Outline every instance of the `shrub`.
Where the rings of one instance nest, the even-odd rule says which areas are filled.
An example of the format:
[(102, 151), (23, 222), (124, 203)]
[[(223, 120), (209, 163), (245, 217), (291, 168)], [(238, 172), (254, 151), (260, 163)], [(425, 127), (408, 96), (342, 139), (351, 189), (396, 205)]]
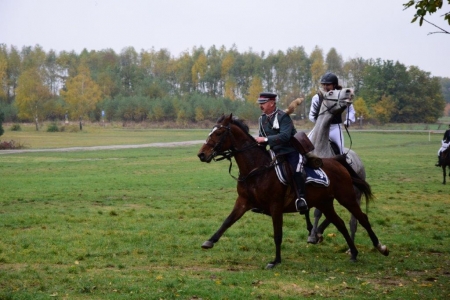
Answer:
[(16, 123), (17, 124), (13, 124), (10, 129), (12, 131), (20, 131), (22, 130), (20, 124)]
[(0, 150), (7, 150), (16, 149), (20, 149), (24, 148), (24, 145), (17, 143), (13, 140), (12, 140), (8, 142), (6, 141), (0, 141)]
[(53, 122), (53, 124), (52, 122), (49, 126), (48, 124), (47, 132), (59, 132), (59, 129), (57, 124)]

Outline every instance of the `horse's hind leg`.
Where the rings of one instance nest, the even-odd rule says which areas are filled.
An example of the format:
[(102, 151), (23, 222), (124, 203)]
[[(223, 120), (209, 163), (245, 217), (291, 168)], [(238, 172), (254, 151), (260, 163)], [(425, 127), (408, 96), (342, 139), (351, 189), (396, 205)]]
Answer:
[(201, 247), (204, 249), (208, 249), (213, 248), (215, 243), (218, 242), (223, 233), (237, 221), (238, 221), (249, 208), (245, 205), (245, 199), (238, 197), (237, 201), (236, 199), (235, 205), (232, 211), (229, 215), (224, 221), (220, 227), (213, 235), (210, 239), (204, 242)]
[[(352, 240), (355, 241), (355, 236), (357, 229), (358, 221), (354, 215), (352, 213), (349, 221), (350, 233)], [(354, 190), (356, 194), (356, 200), (359, 207), (361, 207), (361, 202), (362, 194), (360, 190), (358, 188), (354, 187)]]
[(381, 253), (386, 256), (388, 256), (389, 252), (388, 248), (380, 243), (378, 238), (372, 229), (368, 219), (368, 216), (364, 213), (361, 210), (359, 206), (356, 202), (348, 203), (343, 203), (339, 201), (342, 205), (350, 211), (350, 212), (359, 222), (366, 230), (367, 231), (372, 242), (375, 248)]
[(352, 261), (356, 261), (358, 253), (358, 251), (352, 239), (351, 238), (349, 233), (345, 225), (345, 222), (339, 217), (334, 209), (332, 202), (331, 201), (331, 205), (324, 207), (320, 209), (329, 221), (336, 226), (336, 227), (341, 233), (344, 237), (350, 249), (351, 259)]

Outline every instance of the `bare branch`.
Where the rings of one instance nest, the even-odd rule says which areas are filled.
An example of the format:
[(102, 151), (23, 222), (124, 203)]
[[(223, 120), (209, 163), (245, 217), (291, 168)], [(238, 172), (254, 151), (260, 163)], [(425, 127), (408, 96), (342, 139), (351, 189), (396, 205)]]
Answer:
[(424, 18), (423, 19), (424, 21), (433, 26), (441, 30), (440, 32), (432, 32), (428, 33), (428, 35), (437, 33), (441, 33), (450, 34), (450, 32), (449, 32), (438, 26), (428, 21)]

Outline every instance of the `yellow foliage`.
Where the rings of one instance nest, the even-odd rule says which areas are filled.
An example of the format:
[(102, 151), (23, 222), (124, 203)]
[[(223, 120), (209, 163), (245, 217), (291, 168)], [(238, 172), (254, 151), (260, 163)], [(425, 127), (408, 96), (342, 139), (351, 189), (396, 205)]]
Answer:
[(204, 120), (205, 119), (204, 112), (203, 108), (199, 106), (195, 108), (195, 121), (199, 122)]
[(6, 56), (0, 54), (0, 101), (4, 98), (6, 98), (6, 91), (8, 86), (7, 81), (7, 60)]
[(258, 99), (259, 95), (263, 90), (262, 81), (260, 77), (258, 76), (254, 76), (256, 77), (253, 77), (249, 88), (248, 93), (246, 96), (246, 100), (249, 102), (254, 103), (256, 103), (257, 99)]
[(44, 111), (43, 107), (45, 104), (51, 97), (50, 91), (43, 83), (42, 77), (37, 68), (32, 68), (23, 72), (18, 79), (18, 86), (16, 90), (16, 105), (18, 109), (18, 117), (21, 119), (34, 119), (36, 122), (38, 119), (42, 120)]
[(363, 117), (364, 119), (368, 119), (371, 117), (370, 114), (369, 110), (363, 98), (359, 97), (354, 101), (353, 105), (355, 110), (356, 117), (364, 116)]
[(192, 81), (196, 87), (201, 80), (204, 76), (205, 76), (207, 68), (207, 58), (204, 53), (201, 53), (198, 57), (194, 64), (192, 68)]
[(235, 59), (233, 55), (230, 53), (223, 58), (221, 69), (221, 74), (222, 78), (227, 78), (225, 77), (229, 76), (229, 72), (234, 64), (235, 63)]
[(382, 123), (386, 123), (390, 121), (392, 116), (396, 111), (396, 104), (393, 102), (392, 97), (388, 96), (382, 96), (381, 100), (373, 106), (373, 110), (375, 114), (377, 119)]
[(235, 90), (236, 88), (236, 83), (233, 79), (229, 78), (225, 81), (225, 86), (224, 97), (228, 98), (232, 100), (236, 100)]
[(69, 78), (66, 83), (66, 90), (61, 90), (60, 93), (69, 107), (69, 115), (75, 119), (85, 117), (89, 112), (94, 110), (97, 103), (101, 100), (102, 94), (99, 85), (91, 79), (90, 72), (88, 68), (84, 66), (80, 66), (78, 70), (78, 74), (74, 77)]

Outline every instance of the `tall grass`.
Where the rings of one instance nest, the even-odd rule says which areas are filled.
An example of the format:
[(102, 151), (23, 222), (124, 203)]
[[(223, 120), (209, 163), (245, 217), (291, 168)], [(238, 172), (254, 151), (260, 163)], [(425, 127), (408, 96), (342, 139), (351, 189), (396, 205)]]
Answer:
[[(215, 232), (229, 213), (236, 197), (235, 182), (228, 174), (228, 162), (201, 163), (196, 156), (199, 146), (172, 148), (151, 148), (108, 151), (21, 153), (0, 156), (0, 299), (279, 299), (317, 298), (392, 299), (444, 299), (450, 297), (450, 251), (449, 186), (442, 185), (442, 171), (434, 166), (441, 136), (426, 134), (352, 132), (353, 148), (363, 160), (376, 199), (369, 206), (369, 217), (376, 234), (392, 251), (388, 258), (374, 250), (365, 231), (360, 227), (355, 238), (359, 253), (358, 263), (351, 263), (345, 252), (347, 247), (343, 238), (332, 225), (326, 232), (324, 243), (317, 245), (307, 245), (304, 218), (297, 214), (285, 215), (281, 265), (273, 270), (264, 270), (265, 264), (274, 258), (273, 232), (270, 217), (249, 213), (227, 231), (213, 249), (207, 251), (200, 248), (201, 244)], [(173, 131), (145, 131), (145, 141), (193, 140), (206, 138), (207, 131), (182, 131), (169, 138)], [(347, 223), (349, 214), (337, 205), (339, 213)], [(51, 140), (55, 133), (45, 133), (41, 138)], [(75, 134), (73, 138), (84, 139), (84, 135)], [(236, 176), (237, 167), (231, 171)]]

